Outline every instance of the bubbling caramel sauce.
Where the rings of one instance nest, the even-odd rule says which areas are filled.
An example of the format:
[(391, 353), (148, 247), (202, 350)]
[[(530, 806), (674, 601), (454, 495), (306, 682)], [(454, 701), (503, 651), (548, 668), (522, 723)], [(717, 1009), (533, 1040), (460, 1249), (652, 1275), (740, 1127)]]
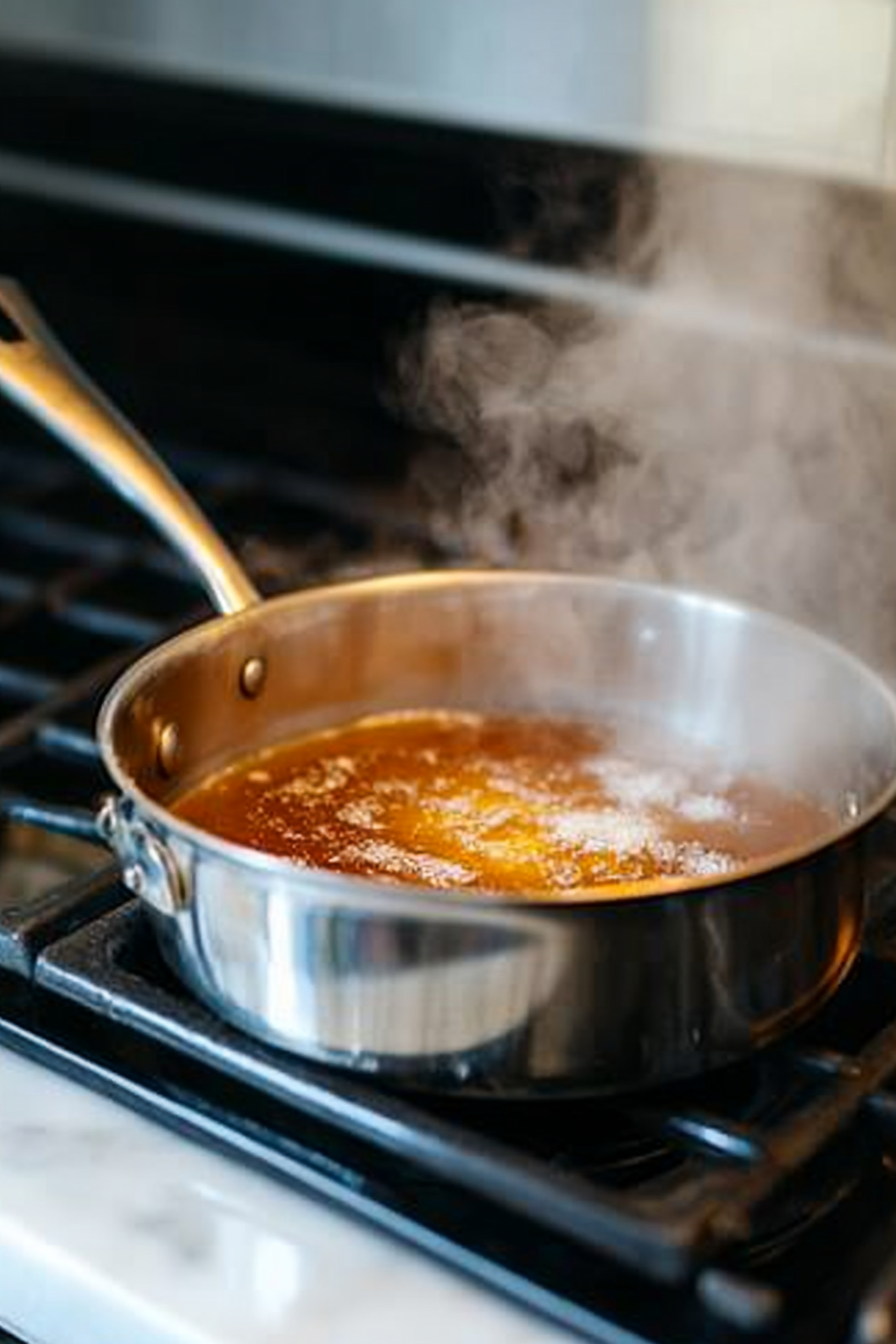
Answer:
[(562, 899), (604, 894), (630, 884), (674, 878), (725, 877), (749, 862), (815, 840), (834, 825), (834, 816), (804, 797), (784, 793), (761, 781), (620, 754), (611, 732), (586, 723), (538, 717), (499, 717), (448, 711), (419, 711), (365, 718), (270, 749), (229, 766), (178, 799), (173, 811), (203, 830), (305, 866), (419, 885)]

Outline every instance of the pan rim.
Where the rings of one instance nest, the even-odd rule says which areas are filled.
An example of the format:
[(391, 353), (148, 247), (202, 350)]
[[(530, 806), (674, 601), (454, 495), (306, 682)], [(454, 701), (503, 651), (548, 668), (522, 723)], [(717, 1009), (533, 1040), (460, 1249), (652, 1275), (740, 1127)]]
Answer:
[(447, 568), (435, 570), (413, 571), (317, 585), (273, 597), (231, 615), (218, 615), (178, 633), (147, 651), (122, 673), (105, 696), (98, 715), (96, 735), (104, 765), (121, 793), (164, 831), (218, 859), (293, 884), (319, 883), (334, 897), (341, 893), (354, 899), (405, 898), (409, 904), (482, 910), (512, 908), (532, 914), (649, 903), (731, 889), (813, 858), (858, 834), (881, 816), (896, 798), (896, 767), (885, 787), (855, 816), (804, 844), (769, 853), (727, 874), (643, 880), (585, 889), (563, 896), (540, 893), (504, 893), (462, 888), (436, 888), (297, 865), (290, 859), (236, 843), (192, 825), (146, 794), (121, 765), (113, 746), (113, 728), (121, 707), (155, 670), (187, 647), (192, 653), (214, 639), (224, 624), (230, 629), (264, 620), (269, 611), (316, 606), (327, 595), (337, 600), (381, 596), (391, 589), (405, 591), (471, 586), (521, 587), (544, 586), (600, 588), (685, 602), (733, 619), (752, 619), (814, 644), (826, 657), (836, 659), (878, 696), (889, 712), (896, 743), (896, 692), (880, 673), (845, 647), (803, 624), (772, 612), (695, 588), (560, 571)]

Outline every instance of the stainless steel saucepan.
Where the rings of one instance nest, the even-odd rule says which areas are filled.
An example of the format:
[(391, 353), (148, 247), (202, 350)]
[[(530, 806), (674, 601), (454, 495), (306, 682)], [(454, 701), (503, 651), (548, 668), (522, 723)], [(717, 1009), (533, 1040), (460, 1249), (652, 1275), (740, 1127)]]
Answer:
[[(723, 1064), (773, 1039), (813, 1013), (843, 979), (855, 956), (862, 926), (864, 849), (869, 829), (896, 794), (896, 700), (882, 679), (835, 645), (781, 619), (692, 593), (598, 578), (507, 572), (417, 574), (324, 587), (263, 602), (231, 553), (146, 444), (67, 360), (18, 286), (0, 281), (0, 303), (14, 334), (0, 341), (0, 385), (84, 458), (155, 524), (197, 571), (223, 616), (174, 638), (138, 661), (112, 689), (99, 716), (98, 743), (118, 794), (103, 805), (97, 823), (151, 920), (167, 960), (200, 998), (237, 1027), (300, 1055), (425, 1088), (507, 1095), (640, 1088)], [(564, 903), (412, 888), (306, 869), (203, 833), (168, 810), (177, 794), (233, 757), (366, 712), (428, 706), (585, 715), (626, 725), (633, 736), (681, 739), (742, 771), (818, 799), (837, 819), (830, 832), (810, 847), (770, 856), (729, 880), (685, 880), (633, 897)]]

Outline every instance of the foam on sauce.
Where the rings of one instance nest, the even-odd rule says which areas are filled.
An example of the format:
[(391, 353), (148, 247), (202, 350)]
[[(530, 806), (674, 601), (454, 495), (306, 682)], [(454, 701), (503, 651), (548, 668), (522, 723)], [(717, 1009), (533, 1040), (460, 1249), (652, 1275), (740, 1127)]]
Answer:
[(747, 863), (814, 840), (833, 826), (835, 817), (810, 799), (780, 791), (757, 779), (627, 755), (615, 749), (613, 732), (592, 724), (539, 717), (498, 717), (447, 711), (419, 711), (365, 718), (279, 746), (229, 766), (179, 799), (173, 809), (184, 819), (219, 836), (308, 866), (438, 888), (448, 887), (562, 899), (634, 882), (729, 875)]

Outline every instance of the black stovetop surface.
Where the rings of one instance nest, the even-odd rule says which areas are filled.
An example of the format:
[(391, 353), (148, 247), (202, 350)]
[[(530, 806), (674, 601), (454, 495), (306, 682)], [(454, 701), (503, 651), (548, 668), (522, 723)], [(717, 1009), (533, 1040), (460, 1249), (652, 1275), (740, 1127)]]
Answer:
[[(610, 1105), (592, 1100), (519, 1103), (448, 1100), (396, 1094), (260, 1045), (219, 1022), (180, 986), (161, 962), (147, 926), (100, 851), (88, 843), (87, 812), (105, 785), (91, 733), (101, 691), (140, 647), (205, 612), (189, 579), (129, 515), (97, 490), (81, 467), (49, 447), (11, 443), (0, 452), (0, 816), (0, 1040), (296, 1187), (327, 1198), (594, 1339), (836, 1341), (878, 1339), (896, 1287), (896, 932), (891, 833), (882, 832), (879, 887), (865, 951), (847, 983), (818, 1019), (794, 1038), (736, 1067), (684, 1086)], [(388, 495), (334, 486), (298, 471), (171, 450), (175, 463), (269, 588), (370, 566), (445, 563), (417, 520)], [(39, 824), (48, 807), (68, 819), (71, 839), (45, 838)]]

